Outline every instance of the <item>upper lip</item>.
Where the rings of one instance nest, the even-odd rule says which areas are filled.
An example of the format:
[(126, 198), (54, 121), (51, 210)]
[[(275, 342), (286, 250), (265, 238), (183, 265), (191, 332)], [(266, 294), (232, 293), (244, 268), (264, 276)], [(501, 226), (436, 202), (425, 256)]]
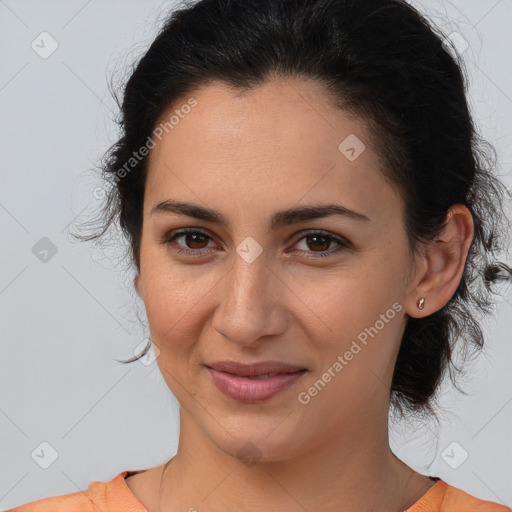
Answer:
[(305, 368), (275, 361), (265, 361), (252, 364), (248, 364), (232, 361), (219, 361), (206, 365), (206, 366), (215, 370), (243, 376), (253, 376), (262, 375), (270, 373), (292, 373), (300, 370), (304, 370)]

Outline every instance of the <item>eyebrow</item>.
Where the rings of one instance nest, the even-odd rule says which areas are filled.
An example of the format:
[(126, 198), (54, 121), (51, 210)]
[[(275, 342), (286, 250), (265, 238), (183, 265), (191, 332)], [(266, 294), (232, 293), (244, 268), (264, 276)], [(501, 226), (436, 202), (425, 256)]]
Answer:
[[(366, 215), (354, 211), (337, 204), (325, 204), (327, 205), (304, 206), (284, 210), (274, 213), (269, 222), (270, 227), (273, 231), (283, 226), (299, 222), (303, 222), (335, 215), (340, 215), (355, 220), (369, 222), (370, 220)], [(230, 227), (229, 222), (217, 211), (191, 203), (168, 199), (164, 201), (156, 203), (151, 209), (150, 216), (157, 214), (171, 213), (184, 215), (205, 221), (220, 224), (228, 228)]]

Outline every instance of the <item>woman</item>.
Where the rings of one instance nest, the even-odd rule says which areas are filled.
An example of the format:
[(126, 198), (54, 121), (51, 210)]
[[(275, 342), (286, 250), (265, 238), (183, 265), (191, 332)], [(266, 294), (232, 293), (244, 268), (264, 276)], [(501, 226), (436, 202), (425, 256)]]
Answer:
[(180, 404), (180, 436), (177, 454), (165, 464), (143, 471), (124, 471), (108, 482), (92, 482), (86, 491), (41, 500), (12, 509), (16, 512), (52, 510), (150, 511), (410, 511), (511, 511), (506, 505), (480, 500), (440, 479), (414, 471), (392, 453), (388, 440), (389, 409), (403, 415), (435, 414), (435, 397), (457, 339), (468, 347), (481, 348), (484, 340), (475, 317), (491, 305), (492, 284), (512, 270), (493, 258), (506, 244), (502, 204), (504, 187), (491, 173), (492, 163), (469, 115), (462, 69), (427, 21), (404, 0), (203, 0), (173, 13), (128, 80), (121, 107), (123, 135), (106, 158), (105, 171), (110, 186), (102, 234), (118, 214), (137, 272), (135, 287), (144, 302), (159, 369)]

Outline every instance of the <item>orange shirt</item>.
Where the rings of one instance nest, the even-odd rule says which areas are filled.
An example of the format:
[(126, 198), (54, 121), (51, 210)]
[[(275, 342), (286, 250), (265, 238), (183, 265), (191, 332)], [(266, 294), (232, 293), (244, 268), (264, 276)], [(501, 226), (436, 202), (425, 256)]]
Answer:
[[(92, 481), (87, 490), (59, 496), (40, 499), (11, 509), (6, 512), (149, 512), (132, 493), (125, 482), (125, 478), (130, 471), (123, 471), (108, 482)], [(481, 500), (459, 489), (449, 485), (441, 479), (437, 479), (436, 483), (413, 505), (406, 512), (512, 512), (510, 508), (493, 502)]]

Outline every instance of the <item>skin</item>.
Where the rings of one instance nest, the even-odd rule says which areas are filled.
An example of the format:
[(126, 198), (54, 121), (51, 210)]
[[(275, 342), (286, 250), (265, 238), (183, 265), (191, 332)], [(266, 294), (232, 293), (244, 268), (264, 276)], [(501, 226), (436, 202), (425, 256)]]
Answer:
[[(391, 451), (388, 440), (388, 407), (392, 374), (407, 317), (426, 317), (443, 307), (458, 287), (473, 234), (472, 214), (460, 204), (453, 207), (441, 239), (413, 258), (408, 251), (401, 198), (380, 173), (381, 160), (370, 144), (364, 124), (331, 107), (320, 84), (292, 78), (275, 79), (240, 95), (219, 82), (193, 92), (198, 105), (151, 149), (145, 193), (140, 272), (134, 283), (144, 301), (153, 342), (159, 351), (157, 363), (168, 386), (181, 405), (179, 449), (163, 475), (162, 495), (158, 492), (164, 464), (126, 479), (131, 492), (152, 512), (185, 510), (212, 511), (391, 511), (406, 510), (431, 488), (434, 482), (404, 464)], [(265, 402), (248, 405), (226, 397), (214, 384), (204, 364), (226, 359), (248, 362), (277, 360), (309, 369), (299, 382)], [(374, 325), (397, 302), (403, 307), (395, 315), (308, 404), (298, 401), (298, 394), (309, 389), (366, 328)], [(368, 216), (368, 222), (337, 215), (292, 224), (271, 231), (267, 220), (279, 209), (335, 203)], [(169, 199), (190, 202), (219, 211), (227, 220), (230, 227), (174, 213), (149, 214), (156, 203)], [(367, 147), (353, 162), (337, 149), (340, 143), (354, 133)], [(250, 235), (264, 250), (251, 264), (238, 255), (235, 249)], [(207, 238), (179, 237), (167, 245), (159, 242), (168, 234), (184, 228), (198, 228)], [(304, 230), (322, 230), (351, 243), (336, 254), (337, 241), (306, 237)], [(258, 451), (258, 459), (249, 464), (236, 454), (250, 442)], [(178, 254), (178, 246), (203, 254), (199, 256)], [(426, 297), (424, 309), (416, 308), (420, 297)]]

